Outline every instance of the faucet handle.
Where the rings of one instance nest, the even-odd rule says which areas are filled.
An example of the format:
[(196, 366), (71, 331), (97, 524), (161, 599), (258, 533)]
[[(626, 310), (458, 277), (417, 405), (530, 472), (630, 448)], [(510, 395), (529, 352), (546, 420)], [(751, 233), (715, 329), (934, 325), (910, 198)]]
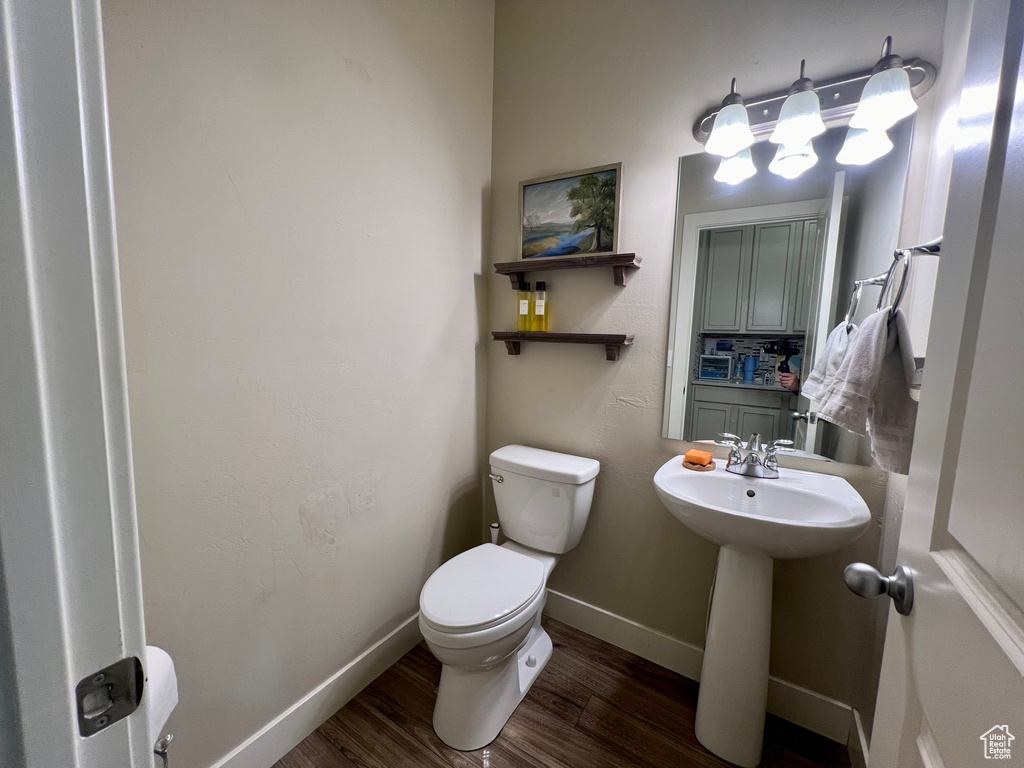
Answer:
[(780, 453), (786, 453), (795, 452), (792, 440), (784, 439), (774, 441), (768, 446), (765, 457), (764, 463), (773, 469), (777, 469), (777, 455)]
[(715, 444), (720, 446), (729, 447), (730, 450), (727, 462), (727, 466), (733, 466), (742, 462), (743, 459), (741, 450), (743, 446), (742, 442), (738, 436), (730, 433), (720, 433), (719, 437), (724, 439), (715, 440)]

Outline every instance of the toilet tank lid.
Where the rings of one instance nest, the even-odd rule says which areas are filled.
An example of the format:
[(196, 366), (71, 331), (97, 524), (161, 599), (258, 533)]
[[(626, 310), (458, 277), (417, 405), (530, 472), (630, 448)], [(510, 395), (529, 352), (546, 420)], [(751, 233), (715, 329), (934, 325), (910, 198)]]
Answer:
[(519, 445), (510, 445), (495, 450), (490, 456), (490, 467), (549, 481), (579, 485), (591, 480), (599, 473), (600, 464), (597, 460)]

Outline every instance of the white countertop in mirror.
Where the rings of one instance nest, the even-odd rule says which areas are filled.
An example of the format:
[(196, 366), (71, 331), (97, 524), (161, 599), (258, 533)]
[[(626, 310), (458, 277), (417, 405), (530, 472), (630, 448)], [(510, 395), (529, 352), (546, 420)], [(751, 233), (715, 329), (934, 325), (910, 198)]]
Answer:
[(746, 382), (742, 380), (700, 379), (694, 379), (691, 384), (702, 386), (709, 386), (739, 388), (776, 392), (782, 394), (795, 394), (778, 383), (772, 384), (761, 384)]

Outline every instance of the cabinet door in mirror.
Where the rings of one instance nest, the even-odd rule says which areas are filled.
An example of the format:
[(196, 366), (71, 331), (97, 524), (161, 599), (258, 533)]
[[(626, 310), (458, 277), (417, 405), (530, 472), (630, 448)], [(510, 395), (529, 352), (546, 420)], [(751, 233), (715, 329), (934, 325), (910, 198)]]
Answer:
[(739, 332), (743, 330), (745, 318), (745, 303), (747, 291), (747, 282), (745, 278), (749, 271), (750, 251), (753, 227), (743, 227), (712, 230), (706, 233), (704, 296), (702, 329), (706, 331), (728, 331)]
[(799, 248), (802, 239), (803, 221), (765, 224), (755, 227), (754, 241), (749, 282), (749, 295), (746, 330), (750, 332), (792, 332), (791, 307), (796, 304), (793, 294), (798, 285), (795, 278), (799, 262)]

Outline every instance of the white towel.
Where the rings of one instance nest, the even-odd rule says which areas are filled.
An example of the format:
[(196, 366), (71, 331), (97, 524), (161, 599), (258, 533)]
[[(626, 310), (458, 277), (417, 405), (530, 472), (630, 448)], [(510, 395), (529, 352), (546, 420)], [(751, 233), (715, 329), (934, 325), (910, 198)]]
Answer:
[(870, 316), (864, 321), (838, 372), (819, 406), (818, 416), (858, 434), (870, 434), (874, 459), (882, 468), (902, 474), (908, 474), (918, 403), (911, 398), (905, 377), (902, 346), (909, 348), (909, 330), (903, 313), (897, 310), (895, 318), (889, 323), (889, 310), (885, 309)]
[(852, 323), (848, 333), (847, 324), (844, 322), (831, 331), (827, 339), (822, 354), (816, 362), (806, 381), (802, 383), (800, 394), (811, 399), (821, 401), (835, 377), (846, 355), (848, 348), (858, 332), (858, 327)]

